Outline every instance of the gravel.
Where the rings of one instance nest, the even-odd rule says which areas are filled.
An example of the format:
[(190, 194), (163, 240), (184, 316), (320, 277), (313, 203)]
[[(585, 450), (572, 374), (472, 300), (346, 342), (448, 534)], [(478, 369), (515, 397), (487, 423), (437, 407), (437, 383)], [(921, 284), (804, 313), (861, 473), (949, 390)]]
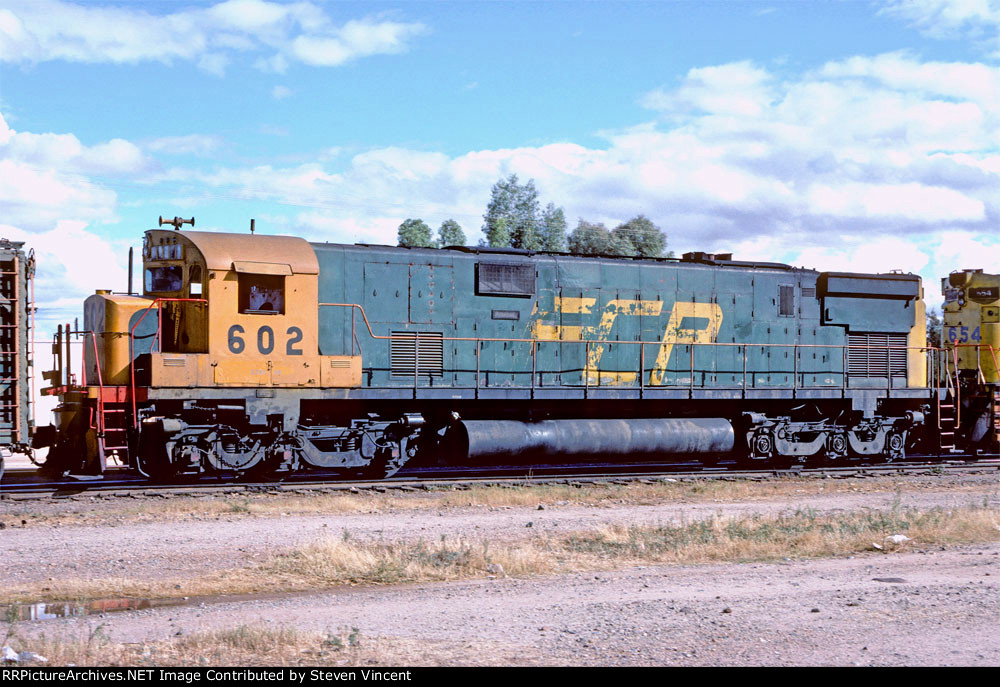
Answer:
[[(162, 639), (246, 623), (324, 631), (358, 628), (364, 638), (407, 642), (412, 664), (487, 665), (1000, 665), (1000, 542), (980, 545), (865, 554), (843, 558), (746, 564), (636, 567), (617, 571), (516, 579), (497, 571), (493, 579), (401, 586), (336, 588), (319, 592), (109, 614), (100, 618), (70, 618), (17, 623), (18, 636), (86, 636), (98, 623), (113, 641), (132, 642)], [(997, 483), (993, 477), (972, 488), (907, 493), (835, 494), (771, 501), (585, 507), (571, 504), (504, 508), (468, 507), (426, 511), (299, 516), (239, 517), (99, 526), (22, 527), (10, 522), (0, 535), (0, 577), (7, 586), (41, 580), (125, 575), (138, 579), (174, 578), (244, 565), (286, 547), (349, 531), (354, 539), (439, 541), (439, 537), (500, 540), (589, 528), (603, 523), (652, 524), (693, 520), (717, 514), (779, 513), (807, 506), (819, 513), (869, 508), (1000, 505)]]

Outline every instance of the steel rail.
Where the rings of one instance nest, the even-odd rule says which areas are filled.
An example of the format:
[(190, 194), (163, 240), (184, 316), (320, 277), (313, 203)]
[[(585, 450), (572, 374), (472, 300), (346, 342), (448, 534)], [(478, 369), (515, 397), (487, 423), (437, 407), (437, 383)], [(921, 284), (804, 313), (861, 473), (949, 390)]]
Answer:
[[(602, 471), (594, 471), (595, 465), (584, 465), (571, 468), (564, 466), (506, 466), (467, 469), (445, 468), (379, 480), (364, 479), (336, 480), (308, 478), (275, 482), (220, 482), (209, 477), (195, 483), (152, 484), (141, 480), (105, 483), (97, 481), (15, 484), (0, 484), (0, 499), (21, 495), (94, 495), (118, 492), (153, 496), (170, 491), (193, 493), (205, 491), (222, 491), (227, 493), (288, 492), (304, 489), (350, 490), (366, 484), (373, 490), (392, 489), (421, 489), (443, 484), (461, 485), (485, 482), (520, 483), (538, 483), (585, 479), (597, 482), (620, 480), (725, 479), (772, 477), (870, 475), (875, 473), (896, 474), (961, 470), (1000, 471), (1000, 459), (968, 461), (956, 457), (946, 462), (911, 462), (834, 466), (796, 467), (783, 469), (763, 466), (759, 469), (749, 469), (744, 466), (725, 467), (705, 466), (696, 469), (691, 466), (691, 461), (675, 464), (673, 469), (667, 469), (662, 465), (652, 465), (649, 470), (640, 470), (637, 464), (623, 464), (621, 471), (608, 470), (608, 465), (601, 465)], [(461, 474), (467, 471), (476, 474)]]

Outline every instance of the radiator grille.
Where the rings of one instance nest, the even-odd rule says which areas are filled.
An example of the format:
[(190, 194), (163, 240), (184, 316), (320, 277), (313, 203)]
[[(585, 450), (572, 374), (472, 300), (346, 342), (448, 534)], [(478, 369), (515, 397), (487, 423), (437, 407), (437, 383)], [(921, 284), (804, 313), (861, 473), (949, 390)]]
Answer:
[(795, 288), (791, 285), (779, 285), (779, 316), (785, 316), (790, 317), (795, 315), (794, 301), (794, 294)]
[(395, 376), (415, 376), (415, 360), (419, 350), (419, 375), (424, 376), (443, 376), (443, 335), (439, 333), (400, 331), (392, 331), (391, 335), (390, 348), (391, 374)]
[(902, 334), (858, 333), (848, 335), (848, 350), (847, 355), (849, 375), (861, 377), (886, 377), (890, 375), (894, 377), (907, 375), (907, 336)]
[(526, 296), (534, 294), (535, 280), (535, 269), (533, 264), (523, 264), (489, 263), (483, 262), (478, 264), (478, 274), (477, 293), (483, 294)]

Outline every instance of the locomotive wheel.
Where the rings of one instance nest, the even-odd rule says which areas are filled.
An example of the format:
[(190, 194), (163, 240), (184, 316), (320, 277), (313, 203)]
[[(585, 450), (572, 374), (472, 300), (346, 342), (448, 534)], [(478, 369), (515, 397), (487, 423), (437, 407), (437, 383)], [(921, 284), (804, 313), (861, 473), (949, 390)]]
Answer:
[[(162, 422), (144, 422), (139, 436), (138, 449), (138, 459), (140, 467), (154, 482), (169, 482), (177, 476), (177, 467), (171, 460), (168, 444)], [(171, 446), (174, 442), (169, 442)]]
[(886, 448), (883, 456), (886, 462), (892, 462), (898, 458), (902, 458), (905, 445), (905, 441), (903, 435), (893, 432), (888, 435), (886, 442)]
[(248, 481), (275, 481), (284, 462), (282, 458), (276, 455), (270, 454), (265, 457), (253, 466), (243, 473), (241, 479)]
[(402, 462), (398, 458), (394, 458), (392, 450), (388, 449), (379, 449), (368, 465), (364, 466), (357, 470), (358, 476), (362, 479), (380, 480), (394, 475), (399, 469)]

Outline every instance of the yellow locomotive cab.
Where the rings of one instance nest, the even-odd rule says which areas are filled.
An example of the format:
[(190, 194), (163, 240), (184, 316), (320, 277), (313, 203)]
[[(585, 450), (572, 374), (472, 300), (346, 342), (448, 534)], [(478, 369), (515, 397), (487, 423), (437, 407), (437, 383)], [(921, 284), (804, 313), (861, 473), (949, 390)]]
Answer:
[(310, 243), (295, 237), (223, 234), (190, 231), (152, 230), (146, 234), (146, 248), (147, 298), (162, 298), (161, 352), (151, 355), (150, 382), (152, 387), (351, 387), (361, 385), (361, 360), (333, 360), (342, 357), (318, 355), (318, 317), (316, 309), (319, 267)]
[(945, 347), (953, 349), (949, 353), (949, 367), (954, 370), (956, 357), (958, 372), (981, 374), (981, 382), (994, 385), (1000, 381), (997, 362), (1000, 357), (1000, 275), (985, 274), (981, 269), (954, 272), (942, 281), (942, 290), (944, 295), (942, 340)]

